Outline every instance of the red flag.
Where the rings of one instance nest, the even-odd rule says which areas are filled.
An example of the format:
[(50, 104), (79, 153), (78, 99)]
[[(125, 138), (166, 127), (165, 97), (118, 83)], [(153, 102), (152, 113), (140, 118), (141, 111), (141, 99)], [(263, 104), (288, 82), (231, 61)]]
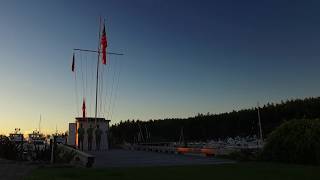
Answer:
[(102, 57), (102, 64), (106, 64), (106, 54), (107, 42), (107, 38), (105, 29), (105, 25), (103, 25), (103, 30), (101, 40)]
[(83, 113), (83, 119), (85, 119), (86, 115), (86, 110), (85, 99), (83, 99), (82, 109)]
[(73, 54), (72, 67), (72, 72), (74, 72), (75, 68), (75, 56), (73, 52)]

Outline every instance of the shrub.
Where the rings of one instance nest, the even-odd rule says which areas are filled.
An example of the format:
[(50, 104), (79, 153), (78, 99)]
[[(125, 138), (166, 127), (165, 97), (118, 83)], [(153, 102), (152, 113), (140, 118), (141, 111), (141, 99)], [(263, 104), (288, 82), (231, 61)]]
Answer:
[(9, 138), (5, 136), (1, 135), (0, 136), (0, 157), (7, 159), (14, 160), (16, 160), (18, 157), (18, 153), (19, 153), (17, 148), (15, 144), (9, 140)]
[(218, 157), (229, 159), (235, 160), (238, 161), (256, 161), (260, 160), (259, 158), (261, 153), (259, 149), (240, 149), (242, 150), (232, 152), (232, 153), (225, 155), (219, 155)]
[(314, 164), (320, 164), (320, 119), (304, 119), (302, 120), (292, 120), (284, 123), (274, 130), (269, 136), (266, 142), (266, 144), (263, 150), (262, 157), (264, 160), (268, 160), (286, 162), (291, 163)]

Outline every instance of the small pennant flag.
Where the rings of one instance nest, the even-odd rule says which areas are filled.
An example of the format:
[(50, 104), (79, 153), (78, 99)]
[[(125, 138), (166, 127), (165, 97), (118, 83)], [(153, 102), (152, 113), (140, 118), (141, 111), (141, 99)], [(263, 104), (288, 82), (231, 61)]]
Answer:
[(107, 38), (105, 29), (105, 25), (104, 24), (103, 29), (101, 40), (102, 57), (102, 64), (106, 64), (106, 54), (107, 42)]
[(86, 117), (86, 110), (85, 99), (83, 99), (82, 109), (83, 115), (84, 120)]
[(75, 68), (75, 56), (73, 52), (73, 55), (72, 65), (71, 69), (72, 67), (72, 72), (74, 72)]

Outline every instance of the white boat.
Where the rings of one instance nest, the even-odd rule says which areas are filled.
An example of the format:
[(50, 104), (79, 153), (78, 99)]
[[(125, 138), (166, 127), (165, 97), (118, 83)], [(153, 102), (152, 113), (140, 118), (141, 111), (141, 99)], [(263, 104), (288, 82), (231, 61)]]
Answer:
[(28, 134), (28, 140), (29, 144), (42, 145), (44, 145), (46, 141), (46, 140), (45, 136), (38, 131), (34, 130), (36, 131), (31, 132), (33, 133)]

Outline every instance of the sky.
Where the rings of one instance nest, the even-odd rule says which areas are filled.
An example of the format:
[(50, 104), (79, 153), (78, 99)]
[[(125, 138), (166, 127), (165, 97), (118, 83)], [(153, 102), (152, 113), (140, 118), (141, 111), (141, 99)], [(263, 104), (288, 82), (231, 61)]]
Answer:
[[(113, 97), (111, 123), (115, 124), (122, 120), (133, 119), (147, 120), (152, 119), (193, 116), (199, 113), (218, 113), (254, 107), (257, 103), (278, 102), (289, 99), (301, 98), (320, 95), (320, 59), (320, 1), (258, 0), (226, 0), (222, 1), (188, 0), (145, 0), (67, 1), (60, 0), (50, 1), (31, 0), (27, 1), (3, 0), (0, 6), (0, 113), (0, 133), (8, 133), (19, 127), (25, 133), (38, 128), (40, 113), (42, 117), (41, 128), (44, 133), (52, 133), (57, 129), (62, 132), (67, 130), (69, 122), (73, 122), (81, 109), (81, 87), (79, 77), (76, 81), (70, 67), (72, 58), (73, 48), (98, 49), (99, 15), (105, 18), (108, 40), (108, 51), (124, 53), (124, 56), (108, 56), (109, 64), (109, 73), (103, 74), (107, 77), (102, 80), (107, 92), (104, 98)], [(76, 54), (76, 58), (84, 59), (96, 62), (96, 55)], [(114, 94), (110, 94), (112, 75), (116, 75)], [(104, 110), (99, 115), (110, 118)], [(86, 87), (88, 92), (93, 81), (88, 80), (90, 86)], [(90, 109), (93, 103), (90, 99)], [(88, 115), (92, 115), (92, 108)]]

